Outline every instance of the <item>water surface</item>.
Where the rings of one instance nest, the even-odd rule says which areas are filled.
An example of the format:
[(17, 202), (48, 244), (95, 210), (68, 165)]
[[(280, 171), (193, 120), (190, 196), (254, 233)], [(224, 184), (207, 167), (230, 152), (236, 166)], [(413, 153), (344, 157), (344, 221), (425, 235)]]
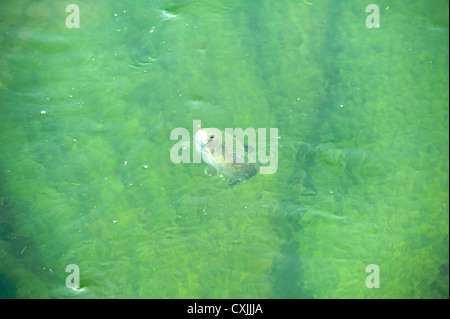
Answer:
[[(448, 1), (379, 1), (381, 28), (366, 28), (365, 1), (165, 1), (79, 1), (80, 29), (67, 29), (65, 3), (26, 0), (0, 3), (0, 298), (449, 298), (449, 268)], [(170, 131), (181, 126), (192, 132), (192, 120), (201, 120), (204, 127), (279, 128), (279, 164), (277, 174), (256, 176), (231, 188), (221, 179), (204, 175), (205, 164), (174, 164), (170, 159)], [(80, 268), (81, 290), (66, 289), (66, 265), (75, 264)], [(377, 264), (380, 270), (380, 288), (366, 288), (366, 265)]]

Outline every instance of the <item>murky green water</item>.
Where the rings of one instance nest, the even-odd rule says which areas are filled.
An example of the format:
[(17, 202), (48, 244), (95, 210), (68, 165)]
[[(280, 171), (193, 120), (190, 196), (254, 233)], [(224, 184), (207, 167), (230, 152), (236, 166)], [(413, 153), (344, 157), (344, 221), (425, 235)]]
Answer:
[[(448, 2), (444, 0), (422, 1), (379, 1), (380, 29), (366, 27), (365, 1), (203, 1), (75, 1), (80, 9), (80, 29), (67, 29), (65, 2), (26, 0), (0, 3), (0, 298), (449, 298), (449, 233)], [(279, 128), (279, 164), (277, 174), (256, 176), (231, 188), (222, 179), (204, 175), (205, 164), (173, 164), (168, 154), (175, 143), (169, 137), (172, 130), (181, 126), (192, 132), (193, 120), (201, 120), (204, 127)], [(79, 265), (82, 290), (66, 289), (66, 265)], [(380, 288), (366, 288), (367, 268), (370, 263), (379, 266)]]

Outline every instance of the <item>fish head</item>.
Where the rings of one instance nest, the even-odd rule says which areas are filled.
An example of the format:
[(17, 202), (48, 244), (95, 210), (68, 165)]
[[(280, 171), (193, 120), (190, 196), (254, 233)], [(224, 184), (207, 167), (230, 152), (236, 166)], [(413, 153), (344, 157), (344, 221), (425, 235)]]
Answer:
[(194, 140), (195, 148), (198, 153), (202, 155), (203, 160), (210, 165), (214, 166), (219, 163), (223, 163), (222, 151), (223, 147), (222, 140), (222, 133), (219, 129), (213, 128), (205, 128), (197, 131), (195, 135)]

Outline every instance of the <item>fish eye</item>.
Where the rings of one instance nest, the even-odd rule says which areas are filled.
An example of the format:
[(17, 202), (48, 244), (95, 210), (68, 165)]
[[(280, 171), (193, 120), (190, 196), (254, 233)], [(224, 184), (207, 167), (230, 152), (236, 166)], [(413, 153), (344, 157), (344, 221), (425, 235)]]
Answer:
[(210, 139), (213, 139), (215, 137), (212, 135), (211, 134)]

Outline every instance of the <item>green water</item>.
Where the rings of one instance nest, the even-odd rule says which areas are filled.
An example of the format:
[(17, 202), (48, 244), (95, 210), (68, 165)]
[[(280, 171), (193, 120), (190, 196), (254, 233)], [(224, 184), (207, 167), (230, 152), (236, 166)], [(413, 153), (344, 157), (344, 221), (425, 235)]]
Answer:
[[(67, 29), (65, 2), (23, 0), (0, 3), (0, 297), (7, 298), (449, 298), (449, 90), (449, 27), (448, 1), (378, 1), (381, 28), (366, 28), (366, 1), (228, 1), (222, 0), (168, 1), (75, 1), (80, 10), (80, 29)], [(169, 140), (170, 132), (177, 127), (192, 130), (193, 120), (201, 120), (203, 127), (279, 128), (278, 171), (271, 175), (259, 175), (232, 187), (218, 177), (204, 175), (205, 164), (173, 164), (168, 153), (176, 141)], [(66, 265), (79, 265), (81, 290), (66, 289)], [(380, 288), (366, 288), (366, 265), (379, 266)]]

